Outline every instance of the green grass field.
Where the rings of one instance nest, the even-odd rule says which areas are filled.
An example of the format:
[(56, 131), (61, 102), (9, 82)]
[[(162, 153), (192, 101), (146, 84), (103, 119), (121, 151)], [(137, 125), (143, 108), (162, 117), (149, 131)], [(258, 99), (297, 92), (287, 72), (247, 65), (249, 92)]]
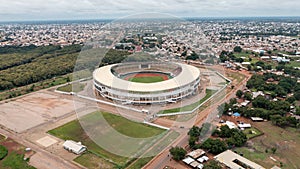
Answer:
[(81, 155), (74, 159), (74, 161), (90, 169), (99, 169), (97, 168), (106, 169), (110, 169), (115, 167), (115, 165), (102, 158), (100, 158), (97, 156), (91, 153), (88, 152)]
[[(89, 152), (94, 155), (89, 155), (83, 154), (82, 157), (75, 160), (86, 167), (86, 161), (93, 158), (95, 154), (98, 158), (102, 158), (102, 160), (107, 159), (107, 162), (112, 161), (111, 165), (126, 166), (129, 159), (126, 157), (119, 156), (109, 152), (105, 150), (92, 141), (87, 135), (78, 120), (76, 120), (68, 123), (55, 129), (48, 131), (51, 134), (62, 139), (66, 140), (70, 139), (71, 140), (80, 141), (87, 146)], [(127, 119), (123, 117), (109, 113), (103, 112), (95, 112), (90, 114), (83, 117), (86, 120), (94, 120), (90, 123), (97, 122), (97, 119), (101, 118), (101, 113), (105, 119), (110, 125), (112, 127), (116, 130), (122, 134), (132, 137), (139, 138), (144, 138), (154, 136), (165, 132), (165, 130), (154, 127), (140, 123), (134, 122)], [(93, 163), (88, 165), (94, 165)]]
[[(247, 145), (249, 146), (234, 149), (239, 153), (243, 153), (246, 158), (259, 164), (266, 168), (270, 168), (275, 165), (280, 166), (280, 162), (284, 165), (280, 168), (287, 169), (296, 169), (300, 168), (300, 160), (299, 162), (300, 154), (299, 150), (300, 148), (300, 133), (299, 129), (289, 128), (284, 129), (273, 125), (269, 122), (259, 122), (252, 125), (259, 130), (264, 133), (264, 135), (253, 138), (249, 141), (252, 143)], [(274, 155), (271, 151), (271, 148), (275, 148), (277, 149)], [(272, 160), (270, 157), (274, 157), (277, 161)]]
[(82, 91), (84, 89), (85, 85), (86, 84), (79, 83), (76, 83), (72, 84), (68, 84), (57, 88), (57, 90), (65, 92), (77, 92), (75, 93)]
[(190, 111), (197, 107), (197, 106), (201, 104), (210, 97), (216, 92), (218, 91), (214, 90), (210, 90), (208, 89), (207, 88), (206, 93), (205, 97), (204, 97), (198, 101), (189, 105), (181, 107), (171, 109), (163, 110), (159, 111), (158, 114), (176, 113), (177, 112)]
[(248, 139), (254, 138), (263, 134), (261, 131), (253, 127), (246, 129), (243, 131), (244, 135), (245, 133)]
[(18, 154), (15, 152), (11, 152), (8, 156), (4, 158), (1, 162), (0, 168), (7, 169), (35, 169), (35, 167), (31, 166), (23, 159), (24, 157), (24, 155), (22, 154)]
[(150, 76), (148, 77), (133, 77), (128, 79), (128, 81), (140, 83), (152, 83), (164, 81), (163, 77), (159, 76)]

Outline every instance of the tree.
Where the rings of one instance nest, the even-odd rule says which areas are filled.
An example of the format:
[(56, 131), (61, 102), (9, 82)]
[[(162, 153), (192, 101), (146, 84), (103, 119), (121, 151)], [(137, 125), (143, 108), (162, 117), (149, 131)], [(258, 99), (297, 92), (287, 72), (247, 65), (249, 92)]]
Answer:
[(239, 90), (236, 92), (236, 96), (239, 98), (241, 98), (243, 94), (244, 93), (240, 90)]
[(234, 47), (234, 52), (236, 52), (240, 53), (242, 50), (243, 49), (239, 46), (235, 46), (237, 47)]
[(196, 144), (197, 139), (198, 141), (197, 137), (190, 137), (189, 140), (189, 147), (193, 149)]
[(296, 101), (296, 98), (293, 96), (289, 97), (285, 100), (288, 102), (292, 104), (293, 103)]
[(199, 137), (201, 132), (201, 128), (198, 127), (198, 126), (194, 126), (189, 130), (188, 135), (190, 135), (190, 137)]
[(300, 91), (296, 91), (294, 94), (295, 99), (300, 100)]
[(204, 165), (203, 169), (222, 169), (222, 167), (218, 164), (219, 163), (213, 160), (210, 161)]
[(247, 65), (247, 70), (250, 71), (252, 70), (252, 66), (251, 65)]
[(252, 99), (252, 93), (251, 92), (247, 92), (245, 93), (244, 94), (244, 99), (251, 101)]
[(0, 160), (1, 160), (7, 156), (8, 152), (7, 148), (2, 145), (0, 145)]
[(171, 154), (172, 155), (174, 160), (178, 161), (183, 159), (185, 156), (187, 152), (186, 153), (186, 149), (185, 151), (182, 147), (173, 147), (169, 150)]
[(227, 146), (224, 142), (219, 139), (213, 139), (209, 138), (201, 144), (201, 148), (205, 149), (212, 153), (213, 154), (218, 154), (226, 150), (227, 150)]
[(277, 148), (276, 147), (272, 147), (271, 150), (274, 155), (277, 150)]

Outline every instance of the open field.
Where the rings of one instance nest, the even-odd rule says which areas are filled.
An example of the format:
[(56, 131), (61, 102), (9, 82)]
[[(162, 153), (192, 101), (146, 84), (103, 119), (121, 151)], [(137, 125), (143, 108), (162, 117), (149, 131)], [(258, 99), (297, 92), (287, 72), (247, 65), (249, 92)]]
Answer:
[(226, 77), (230, 78), (228, 79), (233, 79), (233, 80), (237, 82), (235, 83), (239, 83), (242, 82), (245, 78), (246, 76), (238, 72), (235, 72), (227, 71), (225, 75), (226, 75)]
[(243, 133), (246, 134), (247, 138), (249, 139), (262, 135), (263, 133), (259, 130), (253, 127), (243, 130)]
[(164, 81), (163, 77), (159, 76), (150, 76), (148, 77), (133, 77), (128, 79), (128, 81), (140, 83), (152, 83)]
[(170, 109), (159, 111), (158, 114), (176, 113), (177, 112), (190, 111), (197, 107), (197, 106), (201, 104), (210, 97), (216, 92), (218, 91), (214, 90), (208, 90), (207, 88), (206, 93), (205, 97), (204, 97), (198, 101), (189, 105), (177, 108)]
[[(55, 129), (49, 131), (49, 133), (55, 136), (65, 140), (69, 139), (77, 141), (81, 141), (85, 145), (87, 145), (89, 153), (92, 153), (93, 155), (81, 155), (84, 156), (76, 160), (83, 165), (95, 165), (93, 164), (86, 164), (87, 159), (95, 158), (94, 155), (103, 159), (102, 160), (106, 159), (111, 161), (111, 164), (106, 165), (112, 165), (123, 166), (128, 165), (129, 158), (116, 155), (109, 152), (105, 150), (92, 141), (86, 133), (80, 124), (78, 120), (76, 120), (68, 123)], [(112, 127), (119, 132), (124, 135), (136, 138), (144, 138), (154, 136), (162, 133), (166, 130), (164, 130), (143, 124), (134, 122), (120, 116), (108, 113), (102, 112), (96, 112), (88, 115), (83, 118), (88, 118), (91, 120), (96, 120), (100, 117), (101, 113), (105, 119), (110, 125)]]
[(89, 169), (100, 169), (98, 168), (105, 169), (110, 169), (115, 167), (114, 164), (113, 164), (102, 158), (100, 158), (97, 156), (89, 152), (88, 152), (81, 155), (74, 159), (74, 161), (88, 168)]
[[(51, 120), (62, 116), (68, 113), (71, 113), (74, 109), (74, 105), (73, 100), (63, 98), (59, 95), (44, 91), (40, 91), (42, 92), (37, 92), (26, 95), (10, 101), (4, 102), (4, 101), (0, 103), (0, 124), (8, 128), (17, 132), (22, 132), (26, 130), (34, 127)], [(78, 103), (78, 107), (83, 107), (85, 103)]]
[(75, 92), (75, 93), (79, 92), (83, 90), (85, 86), (85, 84), (79, 83), (75, 83), (71, 84), (68, 84), (57, 88), (56, 90), (66, 92)]
[(24, 146), (19, 144), (13, 140), (9, 138), (5, 139), (0, 140), (0, 145), (1, 145), (5, 146), (8, 150), (8, 154), (5, 158), (0, 161), (0, 168), (3, 169), (35, 169), (35, 167), (31, 166), (27, 163), (29, 161), (24, 161), (24, 159), (22, 158), (26, 157), (27, 158), (31, 156), (34, 152), (24, 152), (25, 148)]
[[(234, 149), (239, 153), (243, 153), (245, 157), (267, 168), (271, 168), (275, 165), (280, 166), (280, 163), (282, 163), (284, 169), (296, 169), (300, 168), (300, 164), (299, 160), (300, 156), (300, 152), (295, 150), (300, 150), (300, 131), (296, 129), (289, 128), (285, 129), (272, 125), (271, 122), (263, 122), (259, 123), (253, 123), (254, 127), (258, 129), (264, 133), (264, 135), (251, 139), (246, 147), (238, 148)], [(273, 154), (271, 150), (272, 148), (276, 148), (276, 152)], [(275, 159), (276, 161), (272, 160), (271, 157)]]

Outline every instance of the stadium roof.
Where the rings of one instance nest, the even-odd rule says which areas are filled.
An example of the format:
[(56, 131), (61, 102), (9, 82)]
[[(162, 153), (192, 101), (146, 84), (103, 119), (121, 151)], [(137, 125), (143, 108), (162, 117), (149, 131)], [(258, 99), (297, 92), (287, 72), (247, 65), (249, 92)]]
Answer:
[(159, 82), (151, 83), (140, 83), (127, 81), (115, 76), (111, 71), (111, 68), (117, 64), (115, 64), (106, 66), (96, 69), (93, 73), (93, 78), (100, 83), (106, 86), (113, 87), (111, 88), (128, 91), (143, 92), (148, 92), (163, 91), (172, 89), (189, 84), (195, 80), (200, 76), (200, 70), (197, 68), (193, 66), (185, 64), (178, 63), (174, 63), (181, 66), (182, 70), (180, 74), (171, 79)]

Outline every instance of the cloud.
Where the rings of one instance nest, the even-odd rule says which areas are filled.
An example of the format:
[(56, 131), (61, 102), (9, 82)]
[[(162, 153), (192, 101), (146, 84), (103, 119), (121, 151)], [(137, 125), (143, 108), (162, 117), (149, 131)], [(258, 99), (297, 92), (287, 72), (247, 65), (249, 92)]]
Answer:
[(186, 17), (190, 16), (195, 17), (218, 16), (218, 17), (235, 16), (270, 16), (277, 15), (300, 16), (300, 10), (299, 12), (300, 0), (263, 0), (265, 1), (259, 0), (162, 0), (130, 0), (126, 1), (122, 0), (80, 0), (82, 1), (74, 0), (48, 0), (44, 1), (40, 0), (13, 0), (15, 1), (0, 0), (0, 21), (11, 20), (28, 20), (51, 19), (73, 19), (116, 18), (143, 12), (158, 12), (167, 13), (181, 17)]

